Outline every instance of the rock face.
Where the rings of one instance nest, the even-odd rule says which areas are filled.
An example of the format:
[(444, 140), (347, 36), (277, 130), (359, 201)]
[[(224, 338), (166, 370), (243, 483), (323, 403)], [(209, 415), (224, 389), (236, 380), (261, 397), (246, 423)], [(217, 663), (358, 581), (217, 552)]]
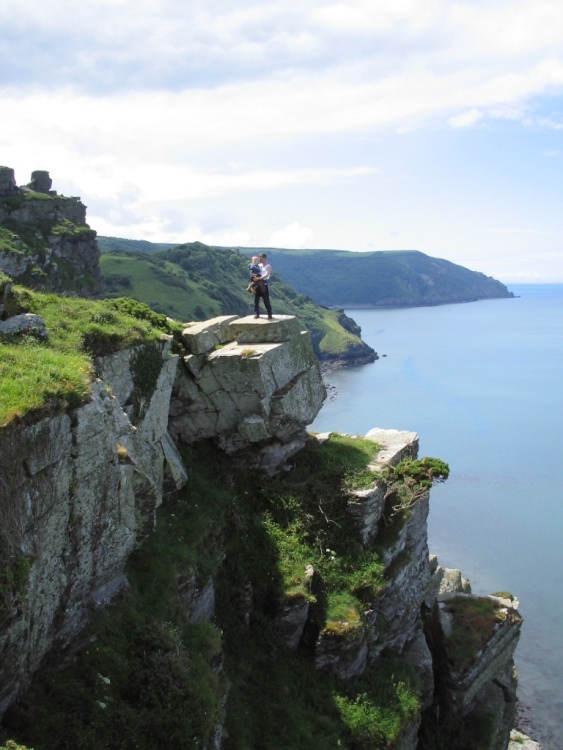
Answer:
[(14, 170), (8, 167), (0, 166), (0, 196), (6, 196), (13, 195), (17, 190), (15, 181)]
[(122, 572), (127, 558), (153, 524), (154, 511), (161, 502), (166, 459), (171, 449), (168, 443), (165, 448), (168, 408), (178, 357), (168, 355), (169, 340), (161, 346), (163, 362), (157, 385), (142, 419), (136, 420), (128, 403), (134, 390), (130, 372), (114, 381), (113, 374), (127, 370), (122, 365), (131, 359), (131, 350), (96, 361), (99, 379), (93, 383), (90, 403), (67, 414), (43, 420), (27, 427), (0, 432), (0, 459), (1, 463), (0, 500), (4, 528), (16, 551), (15, 563), (30, 568), (26, 580), (9, 591), (4, 587), (0, 631), (0, 715), (28, 682), (46, 654), (54, 647), (62, 648), (74, 641), (86, 623), (90, 609), (108, 603), (127, 583)]
[[(167, 491), (181, 488), (188, 480), (177, 445), (211, 439), (237, 463), (274, 474), (305, 443), (307, 430), (327, 395), (310, 341), (292, 316), (279, 316), (271, 321), (227, 316), (186, 327), (182, 336), (186, 354), (170, 355), (171, 340), (161, 340), (162, 369), (152, 396), (136, 395), (131, 365), (141, 352), (137, 349), (95, 359), (91, 401), (81, 408), (31, 424), (0, 431), (0, 510), (2, 515), (1, 562), (10, 564), (9, 586), (0, 586), (0, 717), (28, 684), (48, 652), (76, 644), (93, 608), (105, 605), (128, 587), (124, 572), (127, 559), (153, 527), (155, 511)], [(277, 615), (280, 638), (290, 650), (307, 644), (319, 672), (329, 670), (345, 681), (358, 676), (385, 651), (399, 655), (419, 673), (421, 710), (470, 721), (486, 715), (494, 730), (489, 750), (507, 749), (516, 706), (513, 655), (522, 625), (515, 600), (496, 597), (475, 597), (459, 571), (442, 568), (428, 550), (427, 529), (429, 491), (420, 492), (408, 513), (396, 520), (385, 517), (389, 487), (384, 483), (385, 468), (418, 455), (417, 433), (375, 429), (365, 436), (382, 447), (372, 467), (380, 475), (371, 488), (353, 493), (346, 507), (362, 546), (377, 551), (384, 564), (385, 583), (366, 605), (361, 622), (347, 629), (310, 630), (309, 603), (315, 572), (310, 564), (303, 571), (304, 593), (286, 602)], [(178, 583), (178, 597), (190, 622), (211, 621), (215, 610), (215, 587), (211, 574), (189, 571)], [(460, 616), (451, 607), (460, 600), (470, 606), (485, 606), (493, 615), (485, 637), (460, 667), (457, 642), (453, 636)], [(421, 716), (403, 726), (396, 748), (416, 750)], [(242, 624), (250, 622), (253, 604), (252, 584), (242, 585), (237, 607)], [(214, 746), (221, 748), (221, 728)]]
[[(476, 720), (485, 715), (494, 727), (492, 741), (486, 750), (503, 750), (507, 748), (515, 716), (516, 686), (513, 657), (519, 638), (522, 619), (517, 611), (518, 602), (493, 596), (477, 597), (472, 595), (469, 583), (459, 571), (440, 567), (435, 556), (429, 555), (427, 536), (427, 519), (429, 507), (429, 491), (420, 495), (408, 514), (382, 539), (387, 526), (383, 519), (387, 488), (383, 479), (376, 481), (373, 488), (354, 492), (348, 508), (354, 519), (358, 534), (365, 548), (377, 548), (385, 564), (386, 586), (378, 598), (366, 605), (365, 624), (351, 632), (321, 631), (314, 645), (314, 658), (317, 669), (333, 671), (341, 680), (356, 677), (383, 652), (399, 653), (417, 672), (420, 682), (420, 703), (422, 711), (438, 705), (443, 715), (452, 715), (462, 720)], [(490, 603), (494, 616), (494, 623), (486, 638), (463, 669), (455, 668), (458, 642), (450, 639), (456, 619), (446, 611), (447, 603), (458, 597), (464, 597), (478, 608), (483, 601)], [(417, 458), (418, 438), (417, 433), (374, 429), (365, 436), (383, 447), (372, 467), (379, 472), (407, 457)], [(282, 624), (292, 623), (291, 637), (285, 640), (294, 649), (307, 634), (302, 602), (295, 602), (293, 617), (284, 608)], [(404, 730), (399, 746), (405, 750), (418, 747), (418, 722)], [(329, 436), (321, 433), (316, 439), (323, 440)]]
[(176, 440), (191, 443), (204, 438), (211, 438), (238, 463), (259, 468), (270, 474), (303, 446), (306, 438), (305, 427), (313, 421), (327, 394), (308, 334), (301, 331), (297, 319), (292, 316), (278, 316), (272, 321), (247, 317), (224, 316), (207, 322), (193, 324), (182, 333), (189, 353), (183, 359), (183, 367), (179, 368), (170, 408), (170, 432)]
[[(426, 522), (429, 504), (429, 492), (425, 493), (414, 506), (410, 515), (393, 536), (393, 540), (382, 545), (376, 543), (384, 523), (383, 518), (386, 487), (382, 479), (372, 489), (353, 492), (354, 500), (349, 503), (348, 509), (355, 521), (362, 544), (368, 548), (378, 547), (384, 562), (387, 585), (381, 595), (366, 608), (366, 627), (360, 630), (352, 640), (347, 633), (341, 638), (321, 632), (316, 648), (316, 663), (319, 668), (330, 668), (342, 678), (356, 676), (362, 673), (368, 660), (374, 660), (384, 650), (401, 653), (419, 637), (422, 631), (421, 608), (426, 596), (430, 580), (430, 572)], [(418, 437), (416, 433), (393, 430), (373, 429), (365, 436), (383, 446), (372, 468), (377, 471), (396, 464), (405, 457), (416, 458), (418, 450)], [(424, 667), (424, 679), (432, 684), (432, 670)], [(324, 439), (326, 435), (318, 435), (318, 439)]]
[[(127, 558), (153, 526), (155, 509), (161, 504), (165, 488), (177, 489), (187, 482), (186, 472), (171, 433), (188, 443), (213, 437), (228, 453), (271, 472), (302, 446), (306, 428), (320, 408), (325, 394), (318, 363), (306, 334), (302, 333), (295, 318), (288, 316), (266, 322), (228, 317), (194, 325), (184, 331), (184, 340), (191, 353), (184, 357), (184, 367), (178, 368), (178, 355), (169, 355), (170, 339), (162, 342), (162, 368), (151, 400), (140, 403), (135, 394), (131, 363), (138, 351), (127, 350), (94, 360), (95, 379), (90, 403), (71, 412), (16, 429), (0, 431), (0, 507), (6, 539), (12, 539), (11, 562), (29, 571), (20, 584), (2, 592), (0, 631), (0, 715), (28, 683), (50, 649), (66, 647), (75, 640), (87, 622), (91, 608), (109, 603), (127, 584), (123, 571)], [(179, 593), (188, 617), (195, 622), (211, 618), (214, 610), (214, 582), (191, 580), (182, 583)]]
[[(435, 558), (431, 558), (432, 574), (426, 604), (431, 606), (426, 615), (425, 628), (433, 656), (436, 685), (436, 706), (461, 720), (478, 721), (486, 716), (493, 729), (487, 750), (504, 750), (508, 747), (516, 713), (516, 694), (517, 682), (513, 657), (520, 635), (522, 619), (518, 612), (518, 601), (495, 596), (481, 597), (472, 595), (469, 583), (461, 575), (459, 571), (442, 568)], [(482, 613), (484, 608), (492, 611), (493, 619), (486, 637), (472, 647), (468, 646), (470, 635), (466, 629), (462, 641), (454, 633), (457, 621), (466, 618), (465, 611)], [(456, 609), (449, 606), (452, 602), (462, 606)], [(462, 662), (459, 657), (460, 647), (464, 652)], [(469, 657), (464, 651), (469, 648)]]
[(61, 196), (51, 189), (52, 182), (48, 172), (40, 170), (33, 172), (31, 182), (20, 189), (16, 185), (13, 170), (7, 167), (0, 167), (0, 229), (3, 239), (0, 255), (0, 269), (19, 283), (56, 291), (73, 291), (82, 295), (98, 294), (102, 285), (99, 268), (99, 252), (96, 242), (96, 232), (85, 223), (86, 208), (79, 198)]

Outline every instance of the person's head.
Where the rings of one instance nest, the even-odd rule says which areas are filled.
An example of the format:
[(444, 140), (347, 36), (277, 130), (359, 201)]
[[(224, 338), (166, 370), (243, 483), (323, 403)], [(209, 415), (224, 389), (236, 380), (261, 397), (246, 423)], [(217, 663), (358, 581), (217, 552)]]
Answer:
[(260, 262), (263, 264), (267, 263), (267, 257), (266, 253), (261, 253), (260, 256)]
[(251, 260), (253, 264), (257, 264), (259, 260), (258, 256), (254, 255), (255, 256), (252, 256)]

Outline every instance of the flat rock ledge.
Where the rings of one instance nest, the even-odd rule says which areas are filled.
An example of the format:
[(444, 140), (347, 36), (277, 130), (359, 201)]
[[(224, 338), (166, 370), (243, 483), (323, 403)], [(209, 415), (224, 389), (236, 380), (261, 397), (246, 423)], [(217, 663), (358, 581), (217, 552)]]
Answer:
[(264, 318), (225, 316), (187, 326), (182, 335), (187, 351), (178, 370), (170, 407), (169, 429), (175, 440), (190, 443), (211, 438), (223, 450), (240, 464), (257, 468), (271, 474), (302, 448), (307, 439), (306, 428), (318, 413), (326, 397), (326, 390), (308, 332), (302, 330), (295, 316), (280, 315), (271, 320)]

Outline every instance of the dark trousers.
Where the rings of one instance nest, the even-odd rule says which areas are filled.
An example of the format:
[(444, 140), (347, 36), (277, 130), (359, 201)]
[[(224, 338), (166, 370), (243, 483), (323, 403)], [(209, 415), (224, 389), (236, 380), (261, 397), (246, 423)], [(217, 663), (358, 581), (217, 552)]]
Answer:
[(260, 298), (262, 298), (267, 312), (270, 317), (272, 314), (271, 304), (270, 302), (268, 285), (259, 283), (255, 294), (254, 303), (254, 310), (256, 315), (260, 313), (259, 306)]

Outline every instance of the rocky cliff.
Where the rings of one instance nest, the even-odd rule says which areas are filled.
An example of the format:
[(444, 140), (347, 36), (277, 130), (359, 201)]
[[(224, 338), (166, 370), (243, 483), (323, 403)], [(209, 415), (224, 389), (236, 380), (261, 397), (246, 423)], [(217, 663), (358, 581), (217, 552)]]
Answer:
[[(261, 325), (231, 316), (186, 328), (183, 340), (188, 353), (183, 359), (169, 353), (170, 336), (162, 341), (160, 373), (150, 399), (140, 402), (135, 396), (132, 361), (142, 362), (143, 350), (127, 350), (94, 360), (95, 379), (89, 404), (63, 415), (0, 431), (2, 532), (0, 549), (5, 566), (2, 579), (2, 623), (0, 627), (0, 712), (4, 711), (30, 680), (49, 650), (69, 647), (83, 629), (91, 609), (111, 601), (127, 584), (123, 572), (127, 558), (153, 526), (155, 509), (161, 504), (166, 481), (173, 489), (184, 485), (187, 476), (171, 434), (189, 442), (213, 437), (242, 463), (272, 470), (304, 445), (305, 427), (317, 413), (326, 395), (319, 368), (308, 338), (292, 317)], [(170, 403), (175, 407), (168, 432)], [(17, 570), (26, 572), (20, 580)]]
[[(159, 373), (152, 393), (139, 400), (132, 375), (133, 363), (142, 361), (143, 347), (95, 359), (91, 398), (85, 406), (29, 424), (23, 423), (0, 431), (2, 536), (0, 708), (8, 725), (17, 728), (18, 696), (26, 691), (51, 654), (67, 664), (85, 649), (85, 628), (93, 613), (129, 590), (125, 567), (132, 554), (151, 539), (156, 512), (164, 498), (193, 495), (181, 448), (212, 441), (232, 464), (257, 477), (291, 474), (294, 459), (306, 445), (329, 445), (331, 435), (308, 435), (306, 429), (320, 408), (326, 394), (308, 334), (289, 316), (270, 321), (227, 316), (187, 327), (181, 335), (182, 354), (170, 354), (170, 337), (161, 339)], [(251, 570), (234, 563), (226, 549), (234, 540), (215, 518), (202, 538), (201, 549), (235, 568), (239, 585), (218, 591), (219, 569), (197, 560), (176, 581), (178, 602), (190, 623), (212, 622), (226, 606), (244, 631), (265, 616), (278, 627), (280, 659), (286, 660), (295, 652), (312, 661), (320, 679), (352, 684), (390, 653), (417, 674), (417, 707), (404, 713), (390, 746), (407, 750), (424, 747), (424, 734), (440, 733), (444, 720), (476, 738), (473, 749), (506, 750), (514, 717), (516, 684), (512, 659), (522, 625), (515, 600), (509, 596), (475, 597), (459, 572), (443, 569), (429, 553), (427, 539), (428, 489), (419, 490), (405, 512), (390, 514), (390, 503), (396, 488), (390, 472), (403, 461), (416, 459), (419, 439), (415, 433), (376, 429), (365, 437), (378, 448), (369, 469), (369, 486), (349, 490), (338, 522), (321, 497), (310, 505), (326, 528), (350, 528), (349, 544), (376, 561), (381, 575), (378, 585), (361, 580), (362, 610), (321, 618), (318, 607), (326, 575), (312, 559), (303, 564), (298, 591), (288, 590), (274, 607), (273, 589), (262, 594)], [(194, 747), (229, 747), (223, 727), (230, 710), (228, 684), (215, 680), (217, 708), (206, 736), (194, 737)], [(231, 526), (243, 539), (253, 522), (228, 509)], [(325, 542), (320, 561), (339, 557)], [(267, 580), (268, 554), (257, 552)], [(219, 648), (213, 672), (225, 670)], [(226, 478), (223, 489), (236, 491), (236, 479)], [(169, 739), (169, 747), (186, 747)], [(207, 498), (196, 496), (195, 508)], [(307, 478), (294, 486), (307, 488)]]
[(0, 165), (0, 269), (19, 283), (58, 292), (71, 291), (84, 295), (99, 294), (101, 283), (99, 268), (99, 251), (96, 244), (96, 232), (85, 223), (86, 208), (79, 198), (59, 195), (51, 187), (52, 181), (46, 171), (33, 171), (31, 182), (24, 186), (17, 187), (13, 169)]

